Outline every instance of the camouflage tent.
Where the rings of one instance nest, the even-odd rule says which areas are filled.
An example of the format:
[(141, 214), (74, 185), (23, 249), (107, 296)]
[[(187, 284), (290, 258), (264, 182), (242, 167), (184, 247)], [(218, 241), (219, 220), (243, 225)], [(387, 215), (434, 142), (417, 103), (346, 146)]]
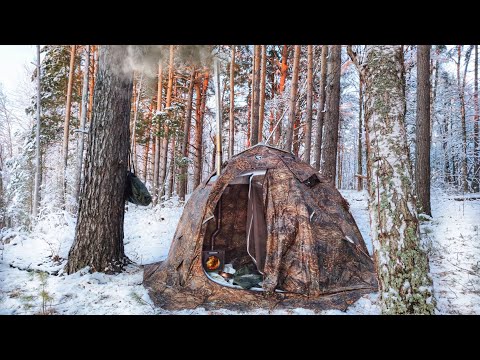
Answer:
[[(260, 144), (232, 157), (225, 165), (221, 176), (211, 176), (194, 191), (186, 204), (166, 261), (145, 266), (144, 283), (155, 304), (166, 309), (182, 309), (200, 306), (210, 309), (219, 308), (230, 308), (244, 310), (253, 308), (300, 307), (319, 309), (344, 309), (363, 295), (377, 290), (377, 280), (374, 265), (360, 232), (349, 210), (349, 205), (334, 186), (327, 183), (316, 170), (290, 153)], [(202, 255), (205, 250), (215, 250), (222, 253), (224, 263), (231, 263), (237, 268), (252, 261), (263, 276), (263, 291), (246, 290), (223, 286), (208, 277)]]

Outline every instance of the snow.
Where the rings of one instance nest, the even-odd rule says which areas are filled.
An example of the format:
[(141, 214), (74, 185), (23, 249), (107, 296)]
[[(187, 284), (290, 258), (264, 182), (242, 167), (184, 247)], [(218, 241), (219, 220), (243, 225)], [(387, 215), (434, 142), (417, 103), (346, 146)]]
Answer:
[[(65, 275), (63, 269), (74, 235), (75, 219), (63, 212), (55, 213), (43, 217), (31, 233), (13, 229), (1, 230), (0, 237), (5, 244), (0, 243), (0, 314), (30, 314), (41, 313), (41, 280), (33, 270), (49, 272), (44, 290), (54, 298), (46, 308), (56, 314), (161, 314), (198, 315), (215, 314), (238, 315), (243, 314), (262, 315), (269, 314), (274, 315), (291, 314), (310, 315), (381, 314), (377, 293), (368, 294), (349, 307), (347, 311), (331, 310), (320, 312), (301, 308), (291, 309), (258, 309), (246, 312), (232, 311), (224, 309), (210, 311), (201, 307), (176, 311), (168, 311), (154, 307), (143, 284), (143, 269), (139, 265), (155, 262), (166, 258), (175, 229), (182, 212), (182, 206), (176, 198), (156, 207), (141, 207), (130, 204), (125, 217), (125, 252), (135, 263), (128, 266), (123, 273), (112, 275), (89, 273), (87, 268), (71, 275)], [(433, 220), (422, 222), (421, 229), (423, 244), (429, 250), (431, 274), (433, 280), (438, 314), (480, 314), (480, 282), (478, 277), (480, 264), (480, 201), (458, 201), (436, 190), (432, 192)], [(350, 204), (350, 208), (371, 254), (372, 250), (366, 192), (341, 191)], [(61, 258), (55, 262), (56, 254)]]

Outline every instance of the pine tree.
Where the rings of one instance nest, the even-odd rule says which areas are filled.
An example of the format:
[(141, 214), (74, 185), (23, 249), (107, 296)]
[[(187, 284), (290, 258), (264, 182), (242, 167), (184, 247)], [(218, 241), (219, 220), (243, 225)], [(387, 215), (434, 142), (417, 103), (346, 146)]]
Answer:
[(120, 271), (127, 260), (124, 253), (123, 238), (124, 209), (125, 205), (124, 195), (128, 162), (130, 112), (133, 83), (133, 74), (122, 72), (124, 59), (127, 55), (127, 46), (102, 45), (99, 51), (99, 67), (96, 82), (92, 118), (88, 141), (85, 179), (82, 189), (75, 234), (75, 240), (70, 251), (66, 269), (69, 274), (89, 265), (92, 271), (109, 272)]

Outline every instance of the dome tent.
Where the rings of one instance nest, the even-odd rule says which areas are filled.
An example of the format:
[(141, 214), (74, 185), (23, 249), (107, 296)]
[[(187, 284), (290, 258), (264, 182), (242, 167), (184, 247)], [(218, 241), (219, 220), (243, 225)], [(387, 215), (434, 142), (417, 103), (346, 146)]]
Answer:
[[(335, 187), (327, 182), (316, 170), (290, 153), (263, 144), (259, 144), (234, 156), (227, 162), (220, 176), (212, 176), (197, 187), (186, 204), (168, 254), (165, 261), (145, 266), (144, 282), (155, 305), (168, 309), (182, 309), (200, 306), (210, 309), (227, 308), (246, 310), (254, 308), (291, 307), (301, 307), (321, 310), (332, 308), (343, 310), (363, 295), (377, 290), (378, 286), (374, 264), (359, 230), (349, 210), (348, 204)], [(217, 250), (224, 254), (225, 263), (232, 263), (237, 267), (252, 261), (263, 276), (262, 291), (240, 289), (224, 286), (212, 280), (207, 274), (202, 257), (204, 250)]]

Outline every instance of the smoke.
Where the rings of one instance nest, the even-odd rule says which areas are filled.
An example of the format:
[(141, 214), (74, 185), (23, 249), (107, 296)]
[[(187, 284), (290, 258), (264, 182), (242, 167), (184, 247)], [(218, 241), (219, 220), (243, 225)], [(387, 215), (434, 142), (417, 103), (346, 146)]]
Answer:
[[(163, 62), (164, 66), (168, 64), (169, 60), (170, 45), (127, 45), (127, 56), (123, 62), (123, 73), (129, 73), (133, 72), (142, 73), (148, 78), (155, 78), (158, 73), (158, 68), (159, 62)], [(176, 66), (209, 66), (212, 60), (212, 45), (177, 45), (174, 49), (174, 62)]]

